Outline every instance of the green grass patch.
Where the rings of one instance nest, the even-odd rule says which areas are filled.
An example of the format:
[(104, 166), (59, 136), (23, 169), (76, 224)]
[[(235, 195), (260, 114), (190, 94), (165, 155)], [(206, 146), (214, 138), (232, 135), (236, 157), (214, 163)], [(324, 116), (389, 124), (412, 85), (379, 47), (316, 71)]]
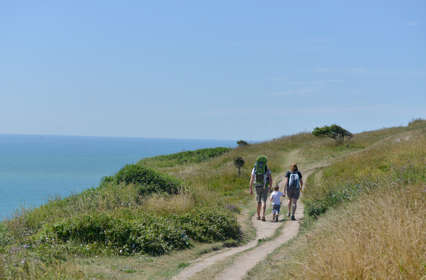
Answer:
[(166, 167), (173, 167), (177, 165), (182, 165), (187, 164), (198, 163), (203, 162), (222, 155), (230, 151), (232, 148), (220, 147), (215, 148), (209, 148), (196, 150), (192, 151), (188, 151), (166, 155), (158, 156), (141, 160), (138, 164), (143, 165), (147, 165), (152, 166), (157, 168)]

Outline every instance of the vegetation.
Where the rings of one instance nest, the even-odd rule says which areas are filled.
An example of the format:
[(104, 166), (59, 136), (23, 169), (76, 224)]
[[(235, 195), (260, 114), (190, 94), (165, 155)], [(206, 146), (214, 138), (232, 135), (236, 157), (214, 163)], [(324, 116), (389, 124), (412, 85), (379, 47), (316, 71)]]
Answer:
[(249, 145), (248, 142), (247, 142), (243, 140), (239, 140), (238, 139), (237, 144), (239, 147), (243, 147)]
[(187, 151), (168, 155), (164, 155), (151, 158), (144, 159), (139, 163), (141, 164), (156, 168), (169, 167), (173, 167), (177, 165), (200, 163), (222, 155), (230, 151), (230, 148), (222, 147), (215, 148), (211, 148), (201, 149), (193, 151)]
[(241, 168), (244, 166), (245, 162), (243, 158), (242, 157), (238, 157), (234, 159), (234, 165), (237, 167), (238, 171), (238, 176), (241, 176)]
[(324, 136), (329, 137), (337, 141), (338, 142), (342, 141), (343, 143), (345, 135), (347, 137), (352, 137), (353, 135), (352, 133), (341, 127), (337, 125), (334, 124), (330, 126), (316, 127), (311, 133), (315, 136), (322, 137)]
[[(250, 171), (258, 155), (263, 154), (268, 157), (268, 166), (274, 174), (285, 171), (296, 158), (302, 171), (308, 162), (334, 162), (329, 167), (319, 170), (315, 176), (311, 176), (304, 197), (306, 216), (303, 234), (294, 242), (282, 250), (291, 250), (291, 262), (280, 250), (273, 258), (274, 266), (263, 265), (262, 277), (280, 275), (292, 278), (311, 279), (315, 277), (308, 273), (308, 267), (323, 279), (364, 277), (350, 273), (349, 263), (355, 260), (364, 265), (373, 258), (384, 261), (375, 263), (377, 274), (364, 274), (372, 278), (387, 278), (384, 270), (395, 271), (397, 258), (391, 260), (387, 257), (403, 255), (397, 277), (409, 279), (423, 272), (418, 264), (424, 262), (424, 244), (417, 240), (424, 240), (424, 210), (424, 192), (419, 190), (425, 181), (425, 121), (416, 120), (407, 127), (398, 127), (357, 134), (355, 138), (345, 145), (336, 146), (329, 140), (315, 137), (311, 134), (303, 133), (234, 149), (222, 148), (206, 149), (144, 159), (136, 164), (127, 165), (114, 176), (104, 178), (98, 187), (63, 199), (56, 199), (38, 208), (24, 211), (12, 219), (0, 224), (0, 279), (163, 279), (171, 276), (201, 254), (226, 246), (234, 246), (248, 239), (246, 230), (242, 231), (236, 218), (251, 198), (247, 191)], [(327, 270), (326, 275), (318, 272), (329, 257), (334, 267), (343, 268), (342, 272)], [(395, 225), (403, 229), (409, 227), (405, 243), (396, 240), (403, 232), (392, 228), (391, 220), (396, 220)], [(237, 157), (242, 157), (246, 163), (240, 167), (239, 177), (233, 166)], [(333, 248), (337, 257), (330, 257), (326, 248)], [(396, 217), (400, 205), (405, 205), (405, 212)], [(375, 201), (379, 203), (375, 210), (367, 204)], [(391, 249), (384, 244), (396, 244)], [(319, 256), (317, 261), (308, 255)], [(417, 248), (411, 248), (415, 239)], [(396, 234), (386, 234), (392, 229)], [(399, 197), (401, 204), (395, 202)]]
[[(426, 194), (424, 190), (426, 179), (426, 122), (422, 121), (396, 134), (389, 135), (364, 151), (352, 154), (317, 172), (315, 176), (310, 177), (303, 199), (305, 206), (305, 222), (303, 226), (303, 232), (296, 240), (274, 252), (265, 262), (250, 273), (248, 279), (273, 279), (274, 275), (279, 275), (286, 279), (421, 279), (425, 274), (426, 229), (425, 214)], [(395, 129), (372, 132), (369, 137), (375, 137)]]
[(123, 183), (127, 185), (129, 184), (133, 184), (138, 186), (138, 195), (145, 195), (156, 192), (163, 192), (171, 194), (177, 194), (181, 187), (179, 181), (171, 177), (164, 174), (161, 174), (151, 169), (144, 166), (131, 164), (133, 165), (127, 165), (123, 168), (115, 175), (115, 179), (118, 184)]

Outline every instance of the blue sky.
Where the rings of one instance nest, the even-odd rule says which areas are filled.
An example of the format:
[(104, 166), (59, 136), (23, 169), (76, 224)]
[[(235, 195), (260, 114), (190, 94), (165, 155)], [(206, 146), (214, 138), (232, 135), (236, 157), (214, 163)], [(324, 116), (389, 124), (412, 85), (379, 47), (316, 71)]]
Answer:
[(0, 133), (23, 134), (46, 134), (217, 139), (239, 139), (262, 140), (303, 131), (309, 131), (316, 126), (336, 123), (354, 132), (405, 124), (413, 118), (426, 117), (426, 1), (339, 1), (328, 1), (4, 1), (0, 2)]

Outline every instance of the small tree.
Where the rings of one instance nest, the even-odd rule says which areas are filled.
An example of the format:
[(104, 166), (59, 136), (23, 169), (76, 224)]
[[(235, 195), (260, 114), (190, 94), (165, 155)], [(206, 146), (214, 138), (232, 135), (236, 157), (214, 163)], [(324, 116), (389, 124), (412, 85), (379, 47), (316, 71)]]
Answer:
[(235, 157), (234, 164), (238, 169), (238, 176), (242, 175), (241, 174), (240, 170), (242, 166), (243, 167), (245, 163), (245, 162), (243, 158), (241, 157), (237, 157), (236, 159)]
[(241, 147), (249, 145), (248, 142), (247, 142), (243, 140), (238, 140), (240, 141), (237, 141), (238, 146)]
[(337, 125), (334, 124), (330, 126), (316, 127), (312, 132), (313, 136), (323, 137), (325, 136), (333, 139), (337, 142), (344, 141), (344, 136), (352, 138), (353, 134), (345, 129)]

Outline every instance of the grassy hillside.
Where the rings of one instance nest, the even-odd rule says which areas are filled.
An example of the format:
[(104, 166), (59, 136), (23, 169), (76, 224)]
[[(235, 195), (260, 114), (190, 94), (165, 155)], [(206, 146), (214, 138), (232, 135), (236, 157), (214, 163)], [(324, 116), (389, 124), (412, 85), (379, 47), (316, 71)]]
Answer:
[[(351, 155), (317, 172), (309, 181), (309, 186), (304, 193), (305, 213), (304, 233), (291, 243), (280, 248), (261, 265), (257, 266), (246, 279), (275, 279), (274, 275), (279, 275), (286, 279), (420, 279), (426, 275), (425, 265), (426, 239), (426, 189), (426, 123), (418, 121), (404, 130), (390, 136), (360, 152)], [(374, 138), (378, 137), (379, 132), (370, 134)]]
[[(189, 261), (209, 251), (247, 241), (250, 237), (250, 229), (241, 218), (252, 198), (247, 192), (249, 175), (257, 154), (266, 154), (269, 159), (269, 165), (275, 175), (288, 169), (290, 155), (296, 154), (301, 170), (307, 162), (326, 161), (336, 161), (334, 165), (319, 172), (311, 183), (312, 187), (305, 193), (305, 201), (312, 221), (347, 201), (357, 201), (366, 192), (381, 189), (385, 179), (400, 180), (406, 178), (414, 187), (424, 181), (424, 169), (419, 168), (421, 161), (418, 156), (425, 151), (417, 147), (424, 146), (424, 122), (420, 121), (405, 127), (393, 128), (359, 134), (343, 145), (336, 146), (332, 140), (316, 138), (310, 134), (304, 133), (232, 149), (223, 148), (207, 149), (156, 157), (142, 160), (136, 164), (126, 166), (114, 176), (104, 178), (99, 186), (69, 197), (52, 201), (38, 208), (24, 212), (12, 219), (0, 224), (0, 279), (151, 279), (163, 279), (169, 277), (187, 265)], [(239, 177), (232, 161), (239, 155), (247, 161)], [(415, 168), (402, 167), (404, 155)], [(414, 139), (420, 139), (418, 145), (404, 145)], [(380, 151), (395, 149), (384, 157)], [(381, 149), (383, 142), (390, 146)], [(313, 229), (319, 222), (311, 223)]]

